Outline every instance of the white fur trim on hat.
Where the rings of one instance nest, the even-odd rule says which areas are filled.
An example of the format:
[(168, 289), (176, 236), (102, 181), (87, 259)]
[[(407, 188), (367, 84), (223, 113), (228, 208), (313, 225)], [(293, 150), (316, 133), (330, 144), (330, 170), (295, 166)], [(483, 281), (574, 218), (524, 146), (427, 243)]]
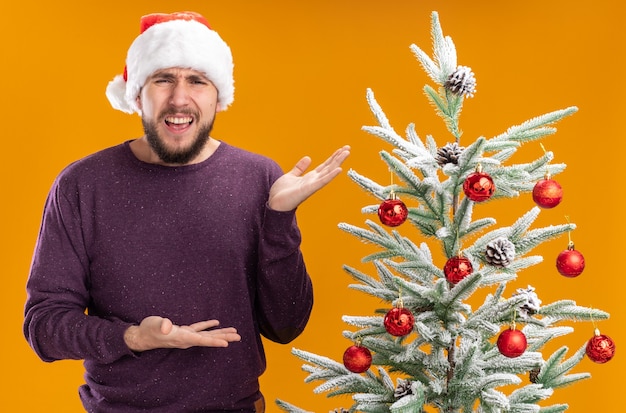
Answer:
[(128, 113), (141, 113), (136, 100), (147, 78), (157, 70), (176, 67), (189, 68), (203, 72), (218, 90), (218, 108), (223, 111), (234, 101), (233, 61), (230, 49), (217, 33), (201, 23), (193, 20), (171, 20), (155, 24), (147, 29), (135, 39), (128, 51), (126, 62), (127, 81), (121, 74), (117, 76), (107, 85), (106, 94), (113, 108)]

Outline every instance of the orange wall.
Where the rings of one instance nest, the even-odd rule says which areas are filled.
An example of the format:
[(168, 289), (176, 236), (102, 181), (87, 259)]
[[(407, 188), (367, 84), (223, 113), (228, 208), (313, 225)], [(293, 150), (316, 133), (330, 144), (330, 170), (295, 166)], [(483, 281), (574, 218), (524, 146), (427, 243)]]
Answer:
[[(625, 367), (621, 346), (626, 343), (621, 285), (624, 226), (621, 214), (624, 142), (625, 44), (622, 18), (624, 7), (614, 0), (549, 1), (533, 0), (514, 2), (448, 0), (342, 1), (123, 1), (113, 1), (10, 2), (0, 15), (0, 29), (3, 40), (2, 91), (3, 190), (0, 217), (4, 287), (0, 292), (3, 317), (0, 386), (0, 411), (39, 412), (81, 412), (76, 390), (82, 380), (82, 366), (77, 362), (41, 363), (26, 345), (21, 333), (24, 286), (44, 200), (52, 180), (63, 166), (84, 155), (141, 134), (139, 119), (110, 109), (103, 92), (108, 81), (123, 68), (126, 49), (136, 34), (139, 16), (154, 11), (198, 10), (230, 44), (235, 56), (236, 103), (219, 117), (214, 137), (274, 157), (286, 170), (304, 153), (319, 161), (338, 146), (347, 143), (354, 147), (348, 166), (385, 184), (389, 176), (377, 153), (387, 145), (359, 130), (362, 125), (374, 123), (365, 101), (365, 89), (371, 87), (398, 132), (412, 121), (422, 137), (432, 133), (441, 145), (450, 139), (420, 90), (427, 79), (408, 49), (412, 42), (430, 51), (429, 26), (431, 10), (439, 10), (445, 33), (453, 36), (461, 64), (473, 67), (478, 83), (476, 98), (466, 102), (461, 123), (466, 142), (480, 136), (491, 137), (536, 115), (576, 104), (580, 112), (559, 124), (559, 132), (543, 142), (568, 169), (557, 177), (566, 192), (560, 208), (544, 212), (537, 225), (559, 224), (567, 214), (579, 227), (572, 237), (587, 260), (587, 269), (578, 279), (566, 279), (555, 272), (552, 260), (568, 243), (562, 238), (541, 247), (546, 262), (522, 274), (516, 286), (534, 285), (545, 304), (564, 297), (611, 312), (613, 318), (598, 325), (617, 342), (618, 353), (612, 362), (599, 366), (585, 359), (576, 370), (592, 372), (592, 379), (558, 392), (551, 400), (570, 403), (570, 412), (620, 411), (624, 406), (619, 377)], [(370, 315), (379, 303), (347, 288), (351, 280), (341, 270), (342, 263), (359, 266), (359, 259), (372, 250), (336, 229), (337, 222), (363, 223), (360, 207), (374, 202), (343, 176), (300, 208), (299, 218), (304, 236), (303, 247), (316, 288), (316, 303), (308, 330), (290, 346), (267, 345), (269, 367), (261, 382), (268, 400), (280, 397), (315, 412), (326, 412), (343, 404), (312, 393), (313, 385), (305, 383), (300, 361), (289, 354), (292, 345), (339, 360), (348, 343), (341, 335), (343, 314)], [(533, 205), (529, 195), (517, 199), (494, 202), (482, 207), (480, 214), (494, 216), (505, 226)], [(594, 334), (591, 324), (577, 323), (576, 333), (562, 338), (560, 344), (576, 349)], [(517, 160), (540, 156), (540, 146), (532, 144), (523, 147)]]

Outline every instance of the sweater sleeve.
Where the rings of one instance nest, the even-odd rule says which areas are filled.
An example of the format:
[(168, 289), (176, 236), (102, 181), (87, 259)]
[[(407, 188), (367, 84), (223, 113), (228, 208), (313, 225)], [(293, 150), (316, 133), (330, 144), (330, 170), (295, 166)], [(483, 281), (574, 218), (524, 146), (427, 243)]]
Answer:
[(258, 318), (262, 334), (270, 340), (284, 344), (289, 342), (296, 338), (304, 329), (311, 313), (313, 302), (312, 282), (307, 272), (300, 248), (301, 236), (296, 223), (295, 211), (283, 212), (274, 211), (266, 207), (263, 227), (262, 227), (259, 247), (260, 267), (257, 283), (257, 306)]
[(25, 307), (24, 333), (28, 342), (41, 359), (48, 362), (63, 359), (83, 359), (92, 360), (102, 363), (109, 363), (124, 356), (133, 354), (126, 345), (123, 339), (124, 332), (130, 324), (117, 320), (87, 315), (86, 310), (89, 303), (89, 262), (84, 242), (77, 200), (73, 201), (62, 193), (57, 180), (47, 199), (39, 235), (36, 245), (27, 286), (27, 299)]

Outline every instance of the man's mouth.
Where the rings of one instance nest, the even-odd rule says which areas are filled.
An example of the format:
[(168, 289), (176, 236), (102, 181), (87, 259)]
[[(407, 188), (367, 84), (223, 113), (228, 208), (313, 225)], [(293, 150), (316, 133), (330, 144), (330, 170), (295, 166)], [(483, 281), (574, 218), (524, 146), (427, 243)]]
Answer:
[(175, 117), (171, 116), (165, 118), (165, 121), (168, 126), (186, 126), (191, 124), (193, 120), (193, 118), (188, 116), (186, 117)]

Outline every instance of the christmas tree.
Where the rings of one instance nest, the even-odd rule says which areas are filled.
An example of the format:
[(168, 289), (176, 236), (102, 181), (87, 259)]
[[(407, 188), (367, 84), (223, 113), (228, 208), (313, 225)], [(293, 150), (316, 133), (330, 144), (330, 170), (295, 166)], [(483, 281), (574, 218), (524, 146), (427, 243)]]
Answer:
[[(322, 381), (314, 391), (331, 395), (352, 395), (353, 405), (334, 412), (485, 412), (553, 413), (565, 411), (568, 405), (546, 403), (554, 390), (587, 378), (590, 374), (571, 371), (586, 356), (599, 364), (612, 359), (616, 347), (611, 338), (598, 332), (572, 354), (565, 345), (545, 357), (546, 345), (574, 330), (563, 321), (597, 321), (610, 317), (605, 311), (580, 306), (566, 298), (544, 306), (532, 286), (507, 292), (507, 284), (516, 279), (521, 271), (544, 261), (542, 257), (530, 253), (542, 243), (567, 234), (570, 240), (568, 246), (556, 259), (556, 268), (564, 277), (577, 277), (584, 269), (584, 256), (574, 248), (570, 233), (576, 228), (573, 222), (531, 229), (542, 209), (557, 207), (562, 198), (562, 187), (552, 177), (563, 171), (566, 165), (551, 163), (554, 153), (544, 150), (541, 157), (529, 163), (515, 164), (508, 162), (523, 143), (535, 142), (556, 132), (553, 124), (577, 111), (572, 107), (537, 116), (490, 139), (480, 137), (470, 143), (461, 142), (459, 120), (464, 100), (476, 92), (476, 80), (470, 67), (457, 65), (457, 52), (451, 38), (443, 35), (436, 11), (432, 15), (433, 58), (413, 44), (410, 49), (437, 88), (425, 85), (425, 94), (453, 138), (441, 147), (431, 135), (423, 141), (410, 124), (403, 138), (393, 128), (369, 89), (366, 98), (379, 126), (367, 126), (362, 129), (392, 145), (393, 151), (380, 151), (381, 158), (392, 173), (392, 183), (384, 186), (350, 169), (348, 176), (361, 188), (379, 200), (379, 204), (363, 207), (363, 214), (378, 214), (378, 221), (367, 219), (365, 228), (341, 222), (338, 227), (362, 241), (375, 245), (377, 250), (363, 259), (375, 268), (375, 277), (347, 265), (343, 269), (359, 283), (350, 286), (390, 305), (369, 316), (343, 316), (343, 320), (353, 328), (342, 334), (355, 343), (344, 352), (343, 363), (296, 348), (292, 352), (307, 363), (302, 368), (308, 373), (307, 382)], [(509, 201), (524, 193), (531, 193), (536, 205), (509, 226), (498, 226), (494, 218), (473, 219), (474, 208), (487, 208), (493, 200)], [(446, 262), (436, 262), (427, 242), (416, 243), (400, 233), (404, 226), (413, 225), (430, 244), (439, 244)], [(285, 412), (309, 413), (280, 399), (276, 402)]]

